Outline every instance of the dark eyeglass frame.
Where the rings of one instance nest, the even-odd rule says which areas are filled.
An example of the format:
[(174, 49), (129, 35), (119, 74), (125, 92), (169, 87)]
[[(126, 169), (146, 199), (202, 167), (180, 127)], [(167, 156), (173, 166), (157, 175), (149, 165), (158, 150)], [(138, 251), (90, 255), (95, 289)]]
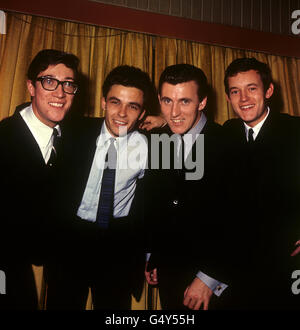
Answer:
[[(36, 81), (40, 81), (43, 88), (48, 91), (53, 91), (57, 89), (59, 85), (62, 85), (62, 88), (64, 92), (65, 93), (73, 95), (75, 95), (78, 90), (78, 85), (75, 83), (71, 81), (61, 81), (55, 78), (46, 76), (41, 76), (36, 79)], [(45, 79), (50, 79), (56, 81), (57, 83), (56, 87), (53, 89), (46, 88), (44, 87), (44, 83)], [(66, 83), (71, 84), (73, 85), (75, 89), (74, 92), (69, 92), (65, 91), (64, 84)]]

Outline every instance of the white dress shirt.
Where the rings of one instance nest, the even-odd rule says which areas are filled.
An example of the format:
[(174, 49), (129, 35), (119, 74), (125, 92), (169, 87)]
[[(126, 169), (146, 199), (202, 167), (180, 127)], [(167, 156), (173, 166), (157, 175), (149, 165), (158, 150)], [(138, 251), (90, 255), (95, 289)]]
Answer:
[(266, 117), (256, 125), (253, 127), (248, 126), (245, 122), (244, 122), (246, 138), (248, 142), (248, 133), (251, 128), (253, 129), (253, 140), (255, 141), (256, 138), (259, 133), (260, 130), (266, 120), (268, 116), (270, 111), (269, 107), (268, 106), (267, 111), (268, 109)]
[[(53, 145), (53, 129), (40, 121), (33, 112), (32, 105), (29, 106), (21, 110), (20, 113), (21, 116), (27, 125), (36, 141), (39, 147), (46, 164), (50, 157)], [(54, 126), (58, 132), (58, 136), (61, 136), (61, 131), (59, 125)]]
[[(136, 186), (136, 180), (143, 177), (147, 163), (147, 152), (148, 148), (146, 138), (136, 130), (126, 135), (115, 138), (114, 144), (117, 151), (117, 161), (115, 181), (114, 200), (114, 209), (113, 214), (114, 218), (124, 217), (128, 215), (134, 197)], [(96, 142), (96, 150), (93, 161), (88, 180), (77, 214), (79, 217), (88, 221), (95, 222), (96, 220), (99, 199), (103, 173), (105, 166), (105, 159), (110, 143), (112, 136), (107, 129), (105, 121), (102, 126), (101, 132)]]

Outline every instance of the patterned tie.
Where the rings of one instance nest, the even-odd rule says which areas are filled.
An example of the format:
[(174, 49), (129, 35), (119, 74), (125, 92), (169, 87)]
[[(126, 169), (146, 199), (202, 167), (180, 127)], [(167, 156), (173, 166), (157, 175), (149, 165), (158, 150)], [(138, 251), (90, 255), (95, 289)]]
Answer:
[(53, 128), (53, 134), (52, 132), (53, 140), (53, 144), (50, 157), (46, 165), (51, 167), (55, 165), (57, 157), (57, 153), (58, 147), (60, 141), (60, 137), (57, 129), (55, 128)]
[(254, 141), (253, 137), (253, 133), (254, 133), (252, 128), (250, 128), (248, 132), (248, 142), (249, 144), (253, 144)]
[(101, 188), (97, 213), (96, 222), (101, 228), (107, 228), (109, 223), (110, 218), (113, 216), (114, 189), (115, 183), (115, 172), (117, 161), (117, 152), (115, 148), (114, 143), (115, 139), (111, 138), (110, 141), (110, 145), (108, 151), (106, 155), (106, 167), (103, 172)]

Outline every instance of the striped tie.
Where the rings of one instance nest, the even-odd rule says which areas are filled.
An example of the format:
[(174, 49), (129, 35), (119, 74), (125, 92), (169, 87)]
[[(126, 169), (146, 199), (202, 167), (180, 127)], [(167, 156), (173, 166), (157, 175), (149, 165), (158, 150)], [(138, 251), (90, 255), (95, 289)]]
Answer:
[(110, 138), (110, 145), (108, 151), (106, 155), (106, 167), (103, 172), (101, 188), (97, 213), (96, 222), (99, 226), (103, 228), (107, 228), (109, 223), (110, 218), (113, 216), (114, 189), (115, 181), (115, 172), (117, 161), (117, 152), (114, 145), (114, 140), (116, 139)]

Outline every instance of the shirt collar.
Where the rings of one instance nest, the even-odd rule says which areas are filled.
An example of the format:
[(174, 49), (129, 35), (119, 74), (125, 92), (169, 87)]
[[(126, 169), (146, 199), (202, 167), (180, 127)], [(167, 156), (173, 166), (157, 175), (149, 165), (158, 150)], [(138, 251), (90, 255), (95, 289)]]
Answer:
[(194, 143), (196, 139), (203, 129), (207, 121), (207, 117), (206, 116), (202, 111), (201, 114), (200, 118), (195, 126), (191, 128), (188, 132), (183, 135), (183, 139), (185, 142), (186, 143), (191, 140), (190, 137), (188, 139), (187, 136), (192, 136), (192, 144)]
[(98, 138), (96, 143), (97, 147), (99, 147), (106, 146), (108, 141), (112, 138), (116, 139), (116, 143), (121, 149), (125, 143), (126, 145), (128, 140), (134, 132), (130, 132), (124, 136), (122, 136), (116, 137), (112, 136), (107, 127), (106, 124), (105, 120), (104, 120), (99, 137)]
[(248, 141), (248, 133), (251, 128), (253, 129), (253, 139), (255, 140), (257, 136), (258, 135), (261, 128), (269, 115), (270, 111), (270, 109), (271, 108), (267, 107), (267, 114), (263, 120), (258, 123), (258, 124), (253, 127), (251, 127), (244, 122), (246, 137)]
[[(29, 106), (24, 109), (20, 111), (20, 114), (28, 126), (33, 135), (38, 142), (41, 146), (42, 147), (46, 147), (49, 143), (52, 136), (53, 130), (54, 129), (50, 127), (45, 124), (38, 119), (34, 113), (32, 106), (32, 104), (29, 105)], [(58, 132), (58, 136), (61, 136), (61, 130), (59, 125), (58, 124), (54, 127), (56, 128)]]

